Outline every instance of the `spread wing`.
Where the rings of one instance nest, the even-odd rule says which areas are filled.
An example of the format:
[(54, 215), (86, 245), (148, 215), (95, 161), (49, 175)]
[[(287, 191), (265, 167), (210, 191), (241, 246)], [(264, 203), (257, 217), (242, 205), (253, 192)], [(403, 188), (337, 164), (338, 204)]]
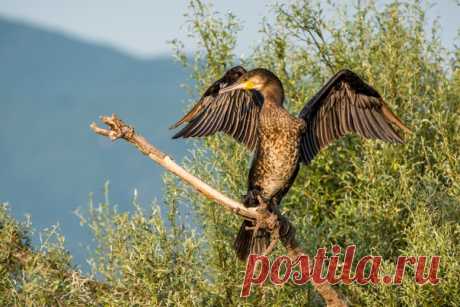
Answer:
[(304, 163), (308, 163), (315, 157), (318, 152), (332, 142), (348, 133), (355, 133), (363, 137), (371, 139), (380, 139), (392, 143), (405, 143), (399, 133), (394, 129), (393, 125), (407, 132), (411, 132), (390, 109), (376, 90), (367, 84), (354, 73), (348, 70), (342, 70), (329, 80), (327, 84), (308, 102), (300, 113), (300, 118), (305, 119), (306, 129), (301, 138), (301, 157)]
[(258, 138), (257, 129), (259, 112), (263, 101), (262, 95), (254, 91), (238, 90), (219, 94), (219, 90), (232, 84), (247, 71), (240, 66), (236, 66), (225, 73), (223, 77), (212, 84), (207, 90), (201, 98), (185, 116), (170, 128), (175, 128), (185, 123), (187, 123), (173, 138), (184, 137), (182, 138), (208, 136), (220, 131), (225, 133), (231, 136), (241, 143), (245, 144), (250, 150), (254, 150)]

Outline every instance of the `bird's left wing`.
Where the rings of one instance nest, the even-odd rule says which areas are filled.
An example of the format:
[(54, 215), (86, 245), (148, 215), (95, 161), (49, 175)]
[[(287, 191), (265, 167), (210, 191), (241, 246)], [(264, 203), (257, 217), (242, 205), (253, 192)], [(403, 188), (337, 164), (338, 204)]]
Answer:
[(233, 137), (239, 142), (245, 144), (250, 150), (254, 149), (258, 139), (257, 130), (259, 112), (263, 99), (256, 91), (236, 90), (219, 94), (219, 90), (236, 82), (246, 71), (240, 66), (236, 66), (226, 72), (224, 76), (212, 84), (207, 90), (201, 98), (185, 116), (170, 128), (175, 128), (185, 123), (188, 124), (172, 137), (174, 138), (185, 137), (183, 138), (208, 136), (220, 131), (225, 133)]
[(349, 133), (355, 133), (363, 137), (371, 139), (379, 139), (393, 143), (403, 143), (404, 141), (392, 125), (410, 133), (410, 131), (385, 103), (379, 93), (373, 88), (367, 84), (354, 73), (348, 70), (342, 70), (329, 80), (327, 84), (307, 103), (298, 116), (306, 122), (306, 128), (301, 138), (301, 158), (304, 163), (309, 163), (319, 151), (335, 140)]

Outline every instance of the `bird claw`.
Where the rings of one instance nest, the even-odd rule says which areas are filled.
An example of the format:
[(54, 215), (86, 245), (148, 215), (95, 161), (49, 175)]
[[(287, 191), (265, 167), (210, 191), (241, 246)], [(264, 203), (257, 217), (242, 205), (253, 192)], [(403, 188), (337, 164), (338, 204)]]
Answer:
[(244, 229), (251, 230), (253, 235), (252, 240), (260, 228), (265, 229), (271, 234), (272, 239), (263, 255), (268, 255), (274, 248), (276, 244), (280, 239), (280, 231), (281, 227), (280, 218), (281, 214), (276, 206), (273, 205), (270, 201), (263, 198), (257, 190), (251, 190), (247, 194), (243, 196), (243, 202), (247, 207), (252, 206), (257, 206), (256, 210), (258, 213), (258, 218), (253, 222), (253, 226), (248, 226)]
[(265, 221), (269, 229), (275, 229), (278, 225), (278, 216), (276, 214), (272, 213), (270, 215)]
[(256, 196), (259, 206), (258, 207), (258, 209), (264, 210), (268, 210), (269, 209), (269, 205), (265, 199), (260, 195), (259, 194), (257, 195)]
[(247, 194), (242, 196), (242, 200), (243, 204), (247, 207), (255, 207), (259, 205), (258, 196), (258, 191), (254, 190), (250, 190)]
[(263, 255), (266, 256), (270, 254), (276, 245), (276, 244), (279, 240), (280, 239), (279, 234), (279, 228), (275, 228), (271, 235), (272, 237), (272, 239), (270, 243), (264, 252)]

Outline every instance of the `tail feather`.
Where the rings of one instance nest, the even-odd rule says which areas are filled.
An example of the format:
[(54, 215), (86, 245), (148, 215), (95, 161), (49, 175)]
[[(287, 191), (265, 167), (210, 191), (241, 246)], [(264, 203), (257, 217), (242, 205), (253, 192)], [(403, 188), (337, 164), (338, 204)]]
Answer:
[(254, 231), (246, 229), (246, 227), (253, 226), (251, 222), (247, 221), (243, 221), (236, 238), (234, 244), (234, 248), (239, 259), (245, 261), (250, 254), (256, 254), (260, 255), (264, 253), (268, 246), (270, 242), (270, 234), (266, 230), (260, 229), (254, 236)]

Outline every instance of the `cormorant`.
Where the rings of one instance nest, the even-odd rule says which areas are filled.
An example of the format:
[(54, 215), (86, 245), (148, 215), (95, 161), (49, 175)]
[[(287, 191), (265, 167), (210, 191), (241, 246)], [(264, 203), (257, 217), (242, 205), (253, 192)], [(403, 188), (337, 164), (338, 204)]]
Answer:
[[(283, 106), (285, 97), (282, 83), (276, 75), (267, 69), (259, 68), (247, 72), (242, 66), (236, 66), (227, 71), (223, 77), (212, 84), (190, 111), (171, 128), (187, 123), (173, 138), (201, 137), (210, 135), (220, 131), (226, 133), (247, 146), (248, 150), (255, 151), (249, 174), (247, 194), (244, 200), (245, 206), (255, 206), (259, 196), (270, 206), (277, 206), (293, 184), (298, 172), (300, 163), (309, 164), (319, 151), (335, 140), (349, 133), (355, 133), (366, 138), (383, 140), (392, 143), (404, 143), (399, 133), (394, 129), (393, 125), (407, 132), (411, 132), (385, 103), (379, 93), (350, 70), (342, 70), (335, 74), (303, 108), (298, 117), (291, 116)], [(254, 235), (249, 221), (244, 221), (235, 240), (234, 247), (239, 258), (243, 260), (251, 253), (262, 254), (269, 243), (268, 231), (260, 230)]]

